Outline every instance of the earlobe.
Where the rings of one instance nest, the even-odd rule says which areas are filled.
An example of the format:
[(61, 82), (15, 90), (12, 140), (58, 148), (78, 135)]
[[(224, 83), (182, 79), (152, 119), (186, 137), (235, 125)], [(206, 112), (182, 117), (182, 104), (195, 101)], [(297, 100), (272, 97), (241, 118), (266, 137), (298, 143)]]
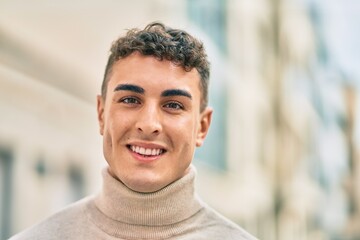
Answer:
[(103, 100), (102, 96), (98, 95), (97, 98), (97, 111), (98, 119), (100, 134), (103, 135), (104, 129), (104, 98)]
[(207, 135), (208, 131), (209, 130), (212, 117), (213, 109), (209, 107), (208, 107), (201, 113), (200, 120), (200, 126), (197, 135), (196, 143), (196, 147), (201, 147)]

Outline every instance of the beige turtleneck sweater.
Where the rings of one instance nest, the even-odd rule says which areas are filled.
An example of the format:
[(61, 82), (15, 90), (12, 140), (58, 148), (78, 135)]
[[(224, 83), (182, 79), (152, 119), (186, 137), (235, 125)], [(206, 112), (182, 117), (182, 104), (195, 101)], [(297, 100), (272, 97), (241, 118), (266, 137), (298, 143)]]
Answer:
[(141, 193), (133, 191), (111, 176), (105, 168), (103, 172), (103, 189), (97, 196), (86, 198), (73, 204), (42, 222), (11, 238), (11, 240), (54, 240), (79, 239), (90, 240), (141, 239), (174, 239), (183, 240), (187, 239), (200, 240), (231, 240), (251, 240), (256, 239), (233, 223), (223, 217), (210, 208), (197, 197), (194, 191), (195, 170), (193, 166), (187, 175), (155, 193)]

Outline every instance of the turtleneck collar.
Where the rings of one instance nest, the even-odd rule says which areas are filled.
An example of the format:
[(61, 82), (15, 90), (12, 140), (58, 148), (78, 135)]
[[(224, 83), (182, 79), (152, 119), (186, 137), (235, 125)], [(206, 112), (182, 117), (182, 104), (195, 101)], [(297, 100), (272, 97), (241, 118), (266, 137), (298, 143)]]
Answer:
[(103, 187), (101, 192), (95, 199), (95, 203), (98, 209), (110, 219), (120, 223), (126, 224), (148, 226), (163, 226), (177, 223), (189, 218), (200, 210), (202, 206), (195, 194), (194, 189), (194, 181), (196, 173), (195, 167), (191, 166), (189, 171), (185, 176), (162, 189), (153, 193), (142, 193), (136, 192), (128, 188), (121, 182), (110, 175), (107, 167), (102, 171), (103, 179)]

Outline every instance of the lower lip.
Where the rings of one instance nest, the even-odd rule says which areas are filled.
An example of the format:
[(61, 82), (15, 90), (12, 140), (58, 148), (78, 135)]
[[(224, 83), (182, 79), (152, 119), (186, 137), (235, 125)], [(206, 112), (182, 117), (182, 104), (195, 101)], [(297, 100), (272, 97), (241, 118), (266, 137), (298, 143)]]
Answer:
[(144, 162), (149, 163), (159, 159), (162, 155), (163, 154), (159, 155), (151, 156), (146, 156), (146, 157), (142, 155), (132, 151), (133, 150), (128, 149), (133, 157), (137, 160), (141, 162)]

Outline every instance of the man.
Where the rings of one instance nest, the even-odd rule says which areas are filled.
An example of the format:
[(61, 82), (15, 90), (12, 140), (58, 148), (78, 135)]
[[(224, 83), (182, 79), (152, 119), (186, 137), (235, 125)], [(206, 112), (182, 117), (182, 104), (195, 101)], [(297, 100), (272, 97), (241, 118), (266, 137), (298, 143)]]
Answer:
[(209, 63), (202, 43), (184, 31), (169, 28), (159, 23), (152, 23), (143, 30), (133, 29), (113, 43), (105, 72), (101, 93), (97, 98), (97, 108), (100, 133), (103, 137), (103, 149), (108, 168), (103, 170), (103, 187), (101, 193), (93, 197), (86, 198), (70, 206), (34, 227), (12, 238), (13, 240), (26, 239), (187, 239), (203, 240), (216, 239), (256, 239), (235, 224), (221, 216), (202, 202), (194, 192), (195, 169), (191, 164), (195, 149), (203, 144), (211, 122), (212, 109), (207, 106), (209, 73)]

